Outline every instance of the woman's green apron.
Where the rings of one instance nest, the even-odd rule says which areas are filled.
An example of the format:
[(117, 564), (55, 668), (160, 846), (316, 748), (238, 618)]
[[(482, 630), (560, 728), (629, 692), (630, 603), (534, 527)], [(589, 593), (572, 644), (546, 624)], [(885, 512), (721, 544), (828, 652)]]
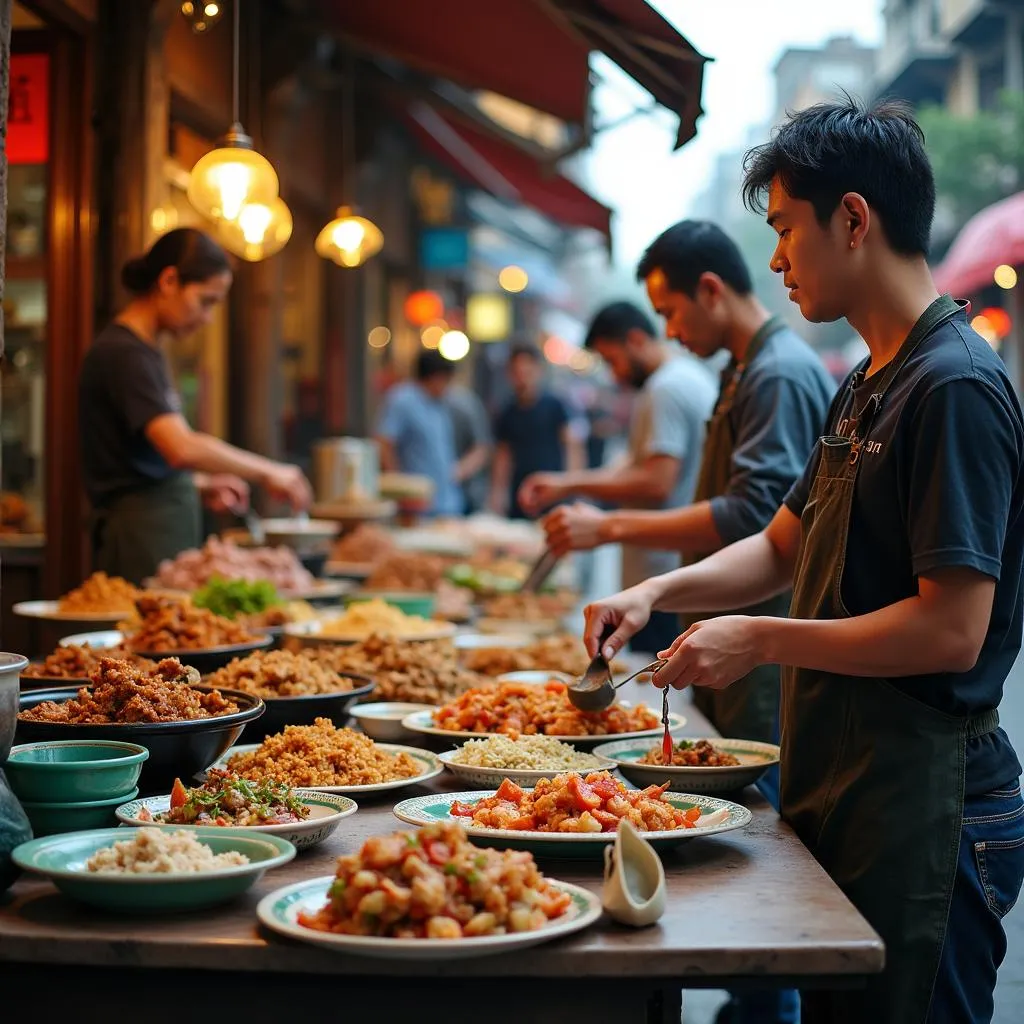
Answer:
[[(803, 1023), (920, 1024), (926, 1020), (942, 949), (960, 842), (966, 739), (993, 731), (999, 722), (995, 709), (968, 719), (946, 715), (904, 694), (885, 680), (786, 668), (782, 675), (782, 815), (886, 943), (886, 970), (870, 979), (866, 988), (834, 994), (804, 993), (801, 1019)], [(820, 462), (801, 520), (801, 538), (790, 617), (806, 619), (846, 618), (841, 589), (851, 511), (862, 446), (890, 386), (918, 345), (941, 323), (958, 313), (958, 305), (946, 296), (929, 307), (883, 375), (850, 437), (823, 437)]]
[(199, 546), (202, 541), (202, 512), (197, 490), (189, 473), (179, 473), (151, 486), (120, 495), (107, 505), (94, 511), (92, 521), (94, 569), (122, 577), (136, 584), (153, 575), (162, 560), (175, 557), (184, 550)]
[[(770, 742), (775, 741), (779, 696), (779, 670), (776, 665), (758, 667), (726, 689), (717, 691), (706, 688), (695, 688), (693, 694), (694, 704), (723, 736)], [(699, 477), (694, 502), (705, 501), (725, 493), (729, 483), (736, 438), (730, 416), (740, 381), (768, 337), (785, 326), (781, 320), (774, 318), (766, 321), (751, 340), (743, 360), (737, 363), (722, 388), (712, 417), (708, 422)], [(790, 596), (786, 594), (748, 609), (737, 610), (735, 614), (785, 616)], [(712, 615), (686, 615), (684, 625), (712, 617)]]

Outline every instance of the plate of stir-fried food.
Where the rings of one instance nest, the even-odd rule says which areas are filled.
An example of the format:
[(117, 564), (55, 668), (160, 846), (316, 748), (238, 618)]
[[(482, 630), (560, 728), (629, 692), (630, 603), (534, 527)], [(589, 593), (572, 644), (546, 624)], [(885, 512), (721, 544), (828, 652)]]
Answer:
[(424, 826), (439, 821), (457, 821), (477, 844), (529, 851), (547, 857), (600, 857), (605, 846), (614, 841), (620, 820), (627, 819), (655, 848), (666, 849), (693, 837), (715, 835), (744, 827), (752, 819), (749, 809), (708, 795), (667, 793), (667, 783), (638, 790), (629, 789), (604, 770), (586, 773), (568, 771), (537, 782), (533, 789), (524, 789), (507, 778), (497, 790), (437, 794), (401, 801), (393, 810), (399, 820)]
[[(503, 734), (515, 738), (521, 735), (547, 735), (580, 747), (589, 748), (614, 736), (646, 737), (660, 735), (662, 730), (660, 715), (644, 704), (634, 706), (621, 701), (599, 712), (583, 712), (574, 707), (569, 700), (566, 682), (554, 678), (544, 685), (510, 682), (498, 682), (468, 689), (453, 700), (432, 711), (418, 711), (403, 719), (403, 726), (412, 731), (456, 741), (484, 738), (493, 734)], [(669, 725), (671, 731), (685, 726), (685, 717), (671, 712)]]
[(461, 959), (535, 945), (587, 928), (602, 914), (599, 896), (579, 887), (544, 877), (529, 852), (478, 848), (470, 842), (464, 829), (455, 822), (434, 822), (421, 829), (370, 837), (358, 852), (339, 857), (336, 874), (292, 884), (265, 896), (256, 909), (263, 925), (288, 937), (354, 954), (397, 959)]
[(620, 740), (604, 743), (595, 749), (595, 753), (614, 762), (622, 775), (637, 786), (667, 783), (672, 791), (692, 793), (721, 793), (734, 792), (757, 782), (770, 767), (779, 762), (780, 750), (776, 744), (738, 739), (716, 738), (687, 738), (674, 740), (671, 764), (665, 766), (661, 744), (648, 741)]
[(117, 807), (116, 815), (120, 822), (133, 827), (201, 828), (206, 827), (242, 828), (259, 832), (268, 832), (289, 840), (300, 850), (313, 846), (327, 838), (343, 819), (357, 811), (357, 804), (346, 796), (295, 788), (270, 780), (252, 781), (224, 769), (210, 768), (202, 785), (187, 787), (177, 778), (170, 794), (134, 800)]

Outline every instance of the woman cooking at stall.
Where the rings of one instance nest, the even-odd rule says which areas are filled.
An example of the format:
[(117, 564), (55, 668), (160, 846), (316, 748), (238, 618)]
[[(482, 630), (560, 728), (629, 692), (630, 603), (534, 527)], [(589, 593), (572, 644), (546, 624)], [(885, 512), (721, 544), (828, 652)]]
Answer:
[(243, 451), (212, 436), (192, 430), (184, 418), (163, 347), (166, 341), (185, 337), (209, 324), (217, 306), (225, 299), (233, 279), (227, 254), (202, 231), (183, 227), (162, 235), (144, 255), (126, 262), (121, 281), (133, 297), (117, 317), (96, 337), (83, 362), (79, 387), (79, 420), (84, 483), (93, 509), (92, 534), (94, 568), (139, 583), (156, 570), (160, 562), (202, 542), (201, 501), (215, 511), (245, 512), (249, 502), (249, 482), (262, 486), (274, 498), (286, 501), (296, 510), (307, 508), (312, 496), (308, 481), (298, 468)]

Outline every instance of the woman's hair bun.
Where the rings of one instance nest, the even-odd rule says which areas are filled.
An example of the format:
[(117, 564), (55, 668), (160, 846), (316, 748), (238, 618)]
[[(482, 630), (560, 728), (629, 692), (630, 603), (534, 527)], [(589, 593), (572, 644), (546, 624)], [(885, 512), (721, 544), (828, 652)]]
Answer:
[(127, 290), (137, 295), (142, 295), (148, 293), (156, 283), (156, 279), (153, 275), (146, 256), (129, 259), (124, 265), (121, 274), (122, 283)]

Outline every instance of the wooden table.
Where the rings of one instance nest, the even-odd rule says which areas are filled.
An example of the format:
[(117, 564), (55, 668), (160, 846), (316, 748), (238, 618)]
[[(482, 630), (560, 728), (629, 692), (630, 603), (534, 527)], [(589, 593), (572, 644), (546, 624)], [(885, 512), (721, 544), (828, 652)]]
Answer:
[[(137, 1012), (154, 1024), (237, 1020), (246, 1011), (259, 1021), (331, 1018), (387, 1022), (400, 1020), (535, 1024), (576, 1021), (586, 1024), (679, 1024), (682, 987), (837, 987), (855, 985), (884, 965), (882, 942), (753, 787), (738, 798), (754, 812), (746, 830), (686, 842), (664, 857), (670, 892), (668, 910), (657, 926), (636, 930), (604, 920), (576, 936), (519, 953), (440, 963), (399, 962), (347, 956), (274, 936), (259, 927), (253, 910), (261, 896), (292, 881), (333, 873), (335, 856), (356, 850), (366, 837), (404, 826), (390, 813), (395, 797), (366, 801), (328, 841), (267, 875), (245, 896), (225, 907), (182, 917), (126, 917), (100, 914), (64, 899), (46, 882), (23, 877), (0, 903), (0, 991), (26, 993), (43, 1019), (64, 1011), (81, 1021), (108, 1019), (111, 1012)], [(561, 860), (540, 862), (547, 874), (600, 891), (602, 864)], [(705, 720), (682, 695), (673, 693), (674, 708), (687, 715), (686, 735), (713, 735)], [(660, 693), (641, 683), (630, 695), (658, 706)], [(440, 791), (461, 788), (441, 775), (429, 788)], [(400, 798), (428, 791), (421, 787), (401, 791)]]

